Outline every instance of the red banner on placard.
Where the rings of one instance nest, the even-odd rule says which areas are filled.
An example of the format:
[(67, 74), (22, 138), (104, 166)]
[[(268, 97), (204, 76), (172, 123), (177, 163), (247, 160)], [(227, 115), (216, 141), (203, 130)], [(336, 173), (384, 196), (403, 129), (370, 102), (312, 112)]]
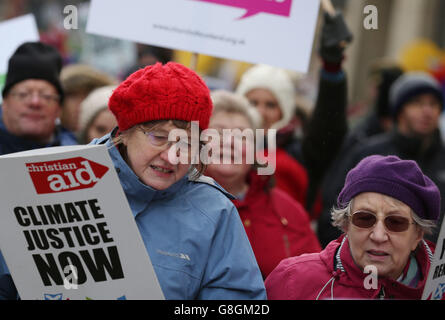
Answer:
[(105, 174), (109, 168), (98, 163), (86, 159), (81, 157), (50, 161), (30, 163), (25, 164), (30, 175), (37, 193), (40, 194), (44, 194), (62, 192), (90, 188), (94, 186)]

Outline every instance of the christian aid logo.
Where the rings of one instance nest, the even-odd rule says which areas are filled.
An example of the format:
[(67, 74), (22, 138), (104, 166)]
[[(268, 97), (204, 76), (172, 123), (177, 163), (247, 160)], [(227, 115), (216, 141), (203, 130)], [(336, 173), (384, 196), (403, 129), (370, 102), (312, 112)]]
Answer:
[(89, 188), (93, 187), (105, 174), (109, 168), (100, 164), (86, 159), (82, 157), (76, 157), (74, 158), (51, 161), (28, 163), (25, 164), (30, 175), (37, 193), (43, 194), (70, 191)]

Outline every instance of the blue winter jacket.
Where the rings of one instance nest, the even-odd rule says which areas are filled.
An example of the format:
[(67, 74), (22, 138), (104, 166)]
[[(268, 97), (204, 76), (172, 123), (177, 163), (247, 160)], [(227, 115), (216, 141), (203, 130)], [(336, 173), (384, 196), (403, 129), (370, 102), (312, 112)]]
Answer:
[[(116, 147), (112, 146), (108, 135), (100, 139), (93, 140), (90, 144), (106, 144), (132, 211), (161, 287), (166, 299), (266, 299), (266, 292), (260, 271), (237, 211), (225, 191), (210, 178), (205, 177), (193, 182), (186, 176), (167, 189), (159, 191), (143, 184), (124, 161)], [(10, 278), (0, 276), (0, 294), (8, 294), (8, 298), (14, 298), (14, 292), (9, 288)], [(0, 275), (2, 270), (2, 259), (0, 254)], [(1, 287), (2, 283), (6, 283), (5, 287)]]
[(225, 191), (211, 179), (207, 177), (196, 182), (192, 181), (186, 176), (167, 189), (159, 191), (147, 186), (141, 182), (122, 158), (117, 148), (112, 145), (108, 135), (98, 140), (93, 140), (91, 144), (106, 144), (109, 148), (109, 153), (117, 171), (122, 185), (163, 292), (166, 299), (265, 299), (266, 295), (263, 280), (257, 263), (237, 210), (227, 196)]

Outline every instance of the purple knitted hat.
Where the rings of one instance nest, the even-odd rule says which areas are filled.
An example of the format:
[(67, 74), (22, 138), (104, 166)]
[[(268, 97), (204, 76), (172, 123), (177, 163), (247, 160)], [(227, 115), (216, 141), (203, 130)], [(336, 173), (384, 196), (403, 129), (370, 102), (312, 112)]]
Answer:
[(410, 207), (419, 218), (430, 220), (438, 220), (440, 213), (440, 193), (437, 187), (431, 179), (424, 175), (415, 161), (409, 160), (402, 160), (396, 156), (389, 156), (373, 155), (365, 158), (358, 163), (357, 166), (350, 170), (347, 175), (344, 186), (337, 199), (337, 204), (339, 208), (343, 208), (357, 195), (364, 192), (374, 192), (384, 194), (392, 197), (401, 201)]

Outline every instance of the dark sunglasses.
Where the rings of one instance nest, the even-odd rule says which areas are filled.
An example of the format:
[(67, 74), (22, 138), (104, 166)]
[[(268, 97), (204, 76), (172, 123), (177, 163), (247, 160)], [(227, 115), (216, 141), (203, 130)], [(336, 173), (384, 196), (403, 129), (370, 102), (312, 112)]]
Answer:
[[(414, 224), (414, 222), (410, 222), (408, 218), (402, 216), (396, 215), (389, 215), (384, 218), (384, 224), (386, 229), (391, 232), (403, 232), (408, 229), (410, 224)], [(377, 222), (377, 217), (374, 213), (363, 211), (357, 211), (352, 214), (351, 219), (352, 224), (360, 228), (368, 229), (373, 227)]]

